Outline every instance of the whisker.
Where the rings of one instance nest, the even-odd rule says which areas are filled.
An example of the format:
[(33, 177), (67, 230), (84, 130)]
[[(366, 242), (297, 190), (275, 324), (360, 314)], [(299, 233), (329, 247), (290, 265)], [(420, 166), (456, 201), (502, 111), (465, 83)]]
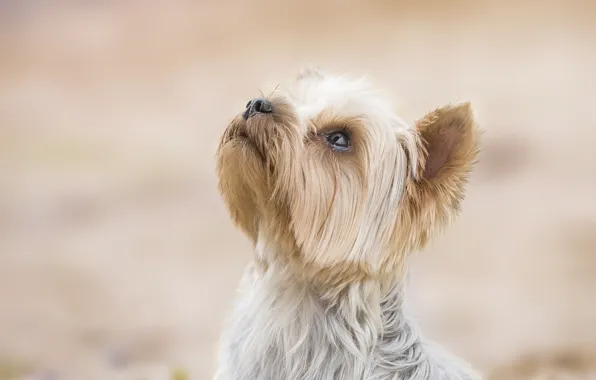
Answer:
[(277, 91), (281, 84), (278, 84), (269, 95), (267, 98), (268, 99), (269, 99), (274, 95), (275, 91)]

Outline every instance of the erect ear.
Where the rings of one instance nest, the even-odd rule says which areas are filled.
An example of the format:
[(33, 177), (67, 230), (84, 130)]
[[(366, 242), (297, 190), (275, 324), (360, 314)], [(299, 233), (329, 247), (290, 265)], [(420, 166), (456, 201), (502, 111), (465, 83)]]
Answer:
[(467, 180), (479, 150), (477, 141), (478, 131), (469, 102), (457, 105), (441, 107), (429, 113), (415, 125), (419, 139), (415, 153), (410, 155), (412, 162), (412, 176), (407, 180), (404, 195), (401, 202), (393, 238), (396, 250), (400, 252), (409, 252), (418, 250), (423, 248), (436, 231), (446, 226), (457, 214), (464, 196)]
[(464, 185), (478, 152), (477, 141), (477, 130), (470, 103), (465, 103), (457, 105), (439, 108), (429, 113), (417, 123), (416, 127), (421, 138), (424, 149), (422, 152), (419, 168), (423, 170), (417, 174), (418, 181), (431, 182), (434, 186), (449, 187), (456, 185), (457, 189)]
[(421, 120), (416, 123), (416, 128), (420, 137), (421, 145), (418, 154), (418, 164), (414, 178), (408, 189), (410, 204), (416, 212), (419, 227), (428, 234), (434, 229), (442, 227), (457, 214), (465, 193), (465, 186), (479, 150), (477, 140), (478, 131), (469, 102), (463, 104), (444, 106), (429, 113)]

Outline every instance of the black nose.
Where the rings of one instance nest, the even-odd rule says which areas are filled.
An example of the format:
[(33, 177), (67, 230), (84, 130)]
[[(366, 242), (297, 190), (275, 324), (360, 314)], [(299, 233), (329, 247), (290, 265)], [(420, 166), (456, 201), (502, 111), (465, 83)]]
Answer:
[(258, 98), (250, 101), (247, 104), (245, 112), (243, 114), (244, 119), (247, 119), (258, 113), (262, 113), (264, 114), (273, 112), (273, 107), (270, 101), (262, 98)]

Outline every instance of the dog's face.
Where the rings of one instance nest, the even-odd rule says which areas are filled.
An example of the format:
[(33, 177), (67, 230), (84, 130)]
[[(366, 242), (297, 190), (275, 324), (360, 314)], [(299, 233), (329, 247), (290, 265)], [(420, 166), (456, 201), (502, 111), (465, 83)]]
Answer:
[(217, 153), (220, 190), (234, 221), (255, 242), (259, 260), (265, 264), (280, 259), (299, 265), (302, 271), (314, 275), (331, 274), (339, 282), (351, 277), (374, 276), (396, 271), (402, 266), (405, 253), (422, 247), (431, 233), (446, 222), (458, 210), (467, 176), (477, 152), (475, 128), (469, 105), (441, 108), (431, 113), (410, 128), (397, 116), (389, 103), (363, 79), (353, 80), (311, 69), (302, 72), (286, 91), (276, 91), (267, 98), (254, 99), (229, 125), (223, 136)]

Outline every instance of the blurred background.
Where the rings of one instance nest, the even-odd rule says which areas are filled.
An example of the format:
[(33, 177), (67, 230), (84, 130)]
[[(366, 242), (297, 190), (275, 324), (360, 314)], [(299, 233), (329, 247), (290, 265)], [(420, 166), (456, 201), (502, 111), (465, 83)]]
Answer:
[(173, 368), (184, 368), (193, 379), (210, 379), (215, 367), (215, 351), (222, 320), (229, 310), (242, 269), (252, 256), (249, 243), (231, 224), (217, 192), (213, 158), (218, 139), (231, 117), (251, 98), (295, 74), (302, 65), (313, 62), (333, 71), (370, 75), (397, 96), (400, 115), (411, 122), (439, 104), (471, 99), (484, 133), (484, 148), (459, 221), (425, 251), (413, 257), (412, 294), (421, 324), (431, 336), (487, 373), (489, 379), (596, 379), (596, 92), (595, 3), (589, 1), (377, 0), (322, 0), (68, 1), (0, 0), (0, 379), (65, 380), (166, 379)]

